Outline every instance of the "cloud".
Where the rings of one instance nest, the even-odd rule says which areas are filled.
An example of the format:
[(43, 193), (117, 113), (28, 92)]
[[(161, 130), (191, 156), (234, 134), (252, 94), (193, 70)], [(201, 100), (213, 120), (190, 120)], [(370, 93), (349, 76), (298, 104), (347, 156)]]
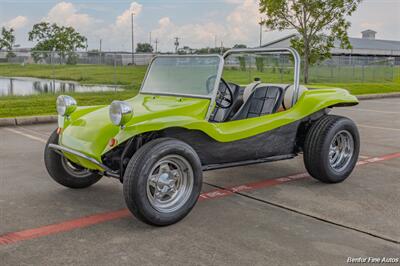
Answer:
[(239, 4), (243, 2), (243, 0), (224, 0), (225, 3), (232, 4)]
[(242, 42), (248, 42), (253, 40), (257, 40), (258, 33), (260, 17), (258, 2), (254, 0), (245, 0), (239, 5), (228, 15), (226, 19), (226, 23), (228, 28), (228, 36), (235, 36), (236, 40)]
[(258, 8), (258, 2), (255, 0), (246, 0), (242, 1), (230, 0), (224, 0), (230, 3), (238, 5), (225, 18), (223, 22), (219, 23), (213, 22), (177, 25), (168, 17), (164, 17), (159, 20), (158, 27), (153, 31), (153, 35), (163, 41), (161, 47), (165, 49), (165, 47), (172, 47), (173, 39), (175, 37), (181, 37), (182, 39), (181, 43), (194, 48), (209, 46), (214, 46), (216, 37), (218, 41), (217, 45), (219, 46), (222, 39), (225, 46), (231, 46), (238, 43), (246, 43), (250, 45), (255, 45), (258, 39), (260, 14)]
[[(111, 47), (115, 50), (121, 48), (121, 43), (125, 43), (130, 35), (126, 32), (130, 32), (131, 22), (131, 14), (134, 13), (136, 17), (142, 12), (142, 5), (136, 2), (132, 2), (129, 7), (116, 17), (114, 22), (108, 25), (104, 25), (102, 21), (93, 17), (88, 14), (79, 11), (78, 6), (77, 6), (70, 2), (60, 2), (55, 5), (42, 20), (45, 21), (75, 28), (79, 32), (85, 35), (89, 40), (89, 42), (93, 41), (97, 42), (99, 39), (103, 39), (104, 46)], [(139, 33), (139, 28), (136, 24), (135, 32)]]
[(23, 16), (18, 16), (4, 23), (3, 25), (8, 28), (13, 28), (14, 30), (19, 29), (24, 27), (28, 24), (28, 20), (27, 17)]
[(55, 23), (66, 26), (71, 26), (80, 31), (87, 32), (94, 27), (96, 20), (92, 17), (87, 14), (83, 13), (79, 13), (76, 7), (72, 3), (68, 2), (61, 2), (57, 4), (52, 8), (51, 8), (47, 15), (43, 20), (48, 22)]
[(132, 2), (129, 8), (122, 13), (122, 14), (117, 17), (115, 24), (116, 27), (122, 27), (124, 28), (131, 25), (131, 14), (134, 14), (134, 16), (138, 16), (141, 13), (142, 9), (143, 6), (140, 4), (136, 2)]
[(165, 47), (171, 47), (174, 41), (174, 37), (181, 37), (181, 42), (192, 47), (212, 46), (214, 43), (215, 36), (225, 29), (222, 26), (212, 22), (201, 24), (195, 24), (175, 25), (169, 17), (164, 17), (159, 20), (158, 24), (158, 28), (152, 31), (154, 37), (161, 40), (161, 47), (165, 49)]
[(93, 34), (98, 38), (102, 38), (104, 43), (106, 47), (110, 47), (112, 51), (113, 50), (117, 50), (130, 48), (131, 28), (131, 14), (134, 13), (134, 27), (136, 39), (136, 43), (142, 33), (140, 26), (136, 23), (136, 19), (142, 12), (143, 6), (136, 2), (132, 2), (129, 7), (116, 17), (114, 22), (98, 29), (94, 30)]

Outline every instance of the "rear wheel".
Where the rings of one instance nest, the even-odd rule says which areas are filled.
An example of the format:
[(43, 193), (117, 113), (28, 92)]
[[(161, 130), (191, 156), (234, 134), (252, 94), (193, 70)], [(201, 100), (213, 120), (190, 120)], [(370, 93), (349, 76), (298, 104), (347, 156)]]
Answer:
[(184, 218), (194, 206), (200, 194), (202, 183), (202, 171), (200, 161), (196, 153), (190, 146), (183, 142), (178, 140), (167, 138), (160, 138), (152, 141), (146, 144), (136, 152), (130, 161), (124, 175), (123, 186), (125, 201), (130, 211), (139, 219), (148, 224), (161, 226), (175, 223)]
[(359, 135), (357, 128), (353, 121), (347, 118), (333, 115), (326, 115), (313, 124), (307, 134), (304, 145), (304, 161), (306, 168), (312, 177), (326, 183), (336, 183), (344, 181), (351, 173), (356, 165), (359, 153), (359, 148), (360, 144)]
[(71, 188), (84, 188), (88, 187), (92, 185), (100, 180), (102, 176), (100, 174), (94, 173), (78, 165), (73, 163), (63, 156), (48, 148), (48, 144), (58, 144), (58, 135), (55, 130), (51, 135), (45, 147), (44, 156), (45, 165), (48, 172), (52, 179), (58, 183), (64, 186)]

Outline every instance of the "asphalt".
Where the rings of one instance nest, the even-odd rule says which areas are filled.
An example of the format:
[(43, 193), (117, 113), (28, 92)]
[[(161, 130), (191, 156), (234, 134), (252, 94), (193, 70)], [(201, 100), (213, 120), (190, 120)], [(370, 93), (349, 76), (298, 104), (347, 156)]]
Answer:
[[(349, 258), (400, 258), (400, 156), (386, 156), (400, 153), (400, 98), (361, 101), (358, 107), (335, 109), (334, 113), (350, 117), (358, 124), (362, 143), (360, 160), (369, 160), (368, 164), (358, 166), (350, 177), (342, 184), (328, 185), (320, 183), (309, 177), (297, 179), (285, 178), (305, 172), (301, 156), (292, 160), (205, 172), (203, 192), (210, 192), (206, 200), (200, 200), (188, 217), (179, 223), (168, 227), (156, 228), (144, 224), (129, 215), (97, 222), (85, 227), (79, 225), (85, 217), (98, 214), (104, 215), (125, 208), (121, 185), (117, 180), (105, 178), (92, 187), (82, 190), (73, 190), (62, 187), (50, 179), (44, 167), (43, 158), (44, 143), (56, 124), (9, 127), (0, 128), (0, 265), (7, 265), (339, 265), (345, 265)], [(54, 224), (58, 228), (65, 228), (59, 232), (53, 232), (45, 226)], [(63, 225), (70, 220), (77, 226), (66, 229)], [(234, 190), (228, 188), (240, 188), (247, 184), (250, 189)], [(32, 234), (37, 229), (49, 234)], [(278, 184), (267, 183), (275, 180), (280, 180)], [(32, 237), (25, 237), (29, 229)], [(8, 237), (13, 241), (1, 241)], [(264, 184), (256, 186), (250, 184)]]

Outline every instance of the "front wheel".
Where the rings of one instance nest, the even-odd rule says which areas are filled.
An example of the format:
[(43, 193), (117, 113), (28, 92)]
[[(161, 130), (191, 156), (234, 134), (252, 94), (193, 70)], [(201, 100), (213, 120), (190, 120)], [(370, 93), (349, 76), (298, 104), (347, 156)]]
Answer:
[(304, 161), (306, 168), (312, 177), (325, 183), (336, 183), (344, 181), (351, 173), (356, 165), (359, 153), (360, 142), (359, 135), (357, 128), (353, 121), (344, 117), (332, 115), (326, 115), (313, 124), (307, 134), (304, 145)]
[(202, 172), (200, 160), (193, 148), (181, 141), (175, 139), (165, 138), (161, 138), (152, 141), (146, 144), (136, 152), (130, 161), (125, 172), (123, 182), (123, 188), (125, 200), (129, 209), (137, 218), (146, 223), (159, 226), (169, 225), (177, 222), (184, 218), (194, 206), (199, 196), (202, 185)]
[(49, 144), (58, 144), (58, 135), (55, 130), (51, 135), (45, 147), (44, 156), (44, 160), (46, 168), (50, 176), (58, 183), (64, 186), (71, 188), (84, 188), (88, 187), (92, 185), (100, 180), (102, 176), (100, 174), (94, 173), (73, 163), (63, 156), (48, 148)]

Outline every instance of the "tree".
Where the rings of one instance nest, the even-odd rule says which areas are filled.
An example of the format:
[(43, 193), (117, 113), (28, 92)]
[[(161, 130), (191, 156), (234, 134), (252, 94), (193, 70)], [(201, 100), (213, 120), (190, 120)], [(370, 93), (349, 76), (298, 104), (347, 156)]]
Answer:
[[(47, 22), (40, 22), (42, 23), (35, 24), (32, 29), (28, 34), (29, 37), (29, 41), (36, 41), (37, 43), (32, 50), (35, 61), (40, 60), (43, 56), (47, 58), (47, 54), (43, 52), (56, 51), (63, 60), (68, 54), (68, 57), (73, 56), (73, 52), (80, 48), (85, 48), (87, 39), (73, 28), (71, 27), (60, 26), (55, 23), (51, 24)], [(68, 62), (72, 62), (76, 60), (68, 60)]]
[(247, 48), (247, 45), (243, 44), (236, 44), (232, 47), (235, 49), (240, 49)]
[(137, 45), (136, 52), (139, 53), (152, 53), (153, 51), (153, 46), (152, 48), (151, 44), (147, 43), (138, 43)]
[(8, 52), (6, 57), (8, 58), (15, 57), (15, 55), (12, 51), (13, 46), (15, 41), (14, 31), (11, 27), (8, 31), (5, 27), (2, 27), (1, 31), (0, 40), (0, 50), (4, 49)]
[(334, 41), (339, 40), (342, 49), (350, 49), (351, 47), (347, 33), (347, 31), (351, 24), (345, 18), (349, 16), (357, 9), (358, 5), (362, 0), (260, 0), (260, 12), (265, 14), (266, 18), (261, 23), (271, 30), (282, 30), (293, 29), (297, 31), (299, 36), (292, 39), (290, 44), (293, 48), (297, 49), (303, 58), (303, 64), (304, 82), (308, 84), (309, 76), (309, 66), (330, 57), (330, 49), (334, 47)]

